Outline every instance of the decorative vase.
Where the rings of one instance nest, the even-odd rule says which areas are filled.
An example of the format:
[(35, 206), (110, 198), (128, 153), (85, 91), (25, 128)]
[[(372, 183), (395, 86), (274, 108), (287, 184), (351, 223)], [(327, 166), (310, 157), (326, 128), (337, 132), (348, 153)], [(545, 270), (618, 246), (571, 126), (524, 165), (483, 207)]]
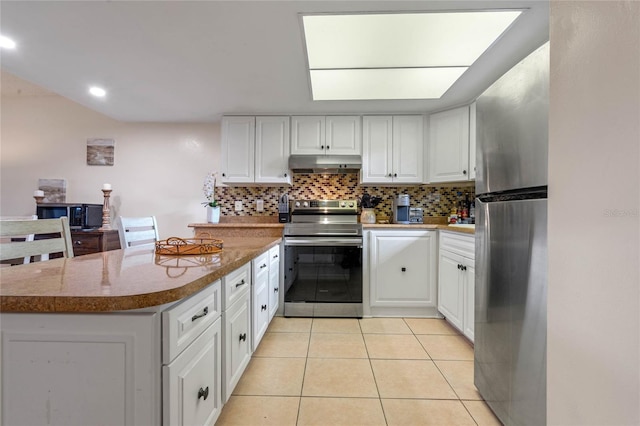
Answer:
[(360, 221), (362, 223), (372, 224), (376, 223), (376, 217), (375, 210), (372, 208), (362, 208), (361, 216)]
[(220, 207), (218, 206), (214, 207), (208, 206), (206, 207), (207, 211), (207, 222), (210, 223), (219, 223), (220, 217)]

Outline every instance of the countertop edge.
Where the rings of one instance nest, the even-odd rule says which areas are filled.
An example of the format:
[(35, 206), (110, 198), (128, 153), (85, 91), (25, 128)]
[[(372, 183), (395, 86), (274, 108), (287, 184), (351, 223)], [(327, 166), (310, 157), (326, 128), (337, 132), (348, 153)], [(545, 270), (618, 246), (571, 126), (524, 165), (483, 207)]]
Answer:
[(0, 295), (0, 313), (87, 313), (129, 311), (154, 307), (177, 302), (193, 295), (229, 273), (245, 264), (280, 243), (283, 239), (274, 237), (273, 241), (259, 248), (252, 249), (246, 254), (186, 284), (176, 287), (160, 290), (156, 292), (114, 296), (92, 296)]

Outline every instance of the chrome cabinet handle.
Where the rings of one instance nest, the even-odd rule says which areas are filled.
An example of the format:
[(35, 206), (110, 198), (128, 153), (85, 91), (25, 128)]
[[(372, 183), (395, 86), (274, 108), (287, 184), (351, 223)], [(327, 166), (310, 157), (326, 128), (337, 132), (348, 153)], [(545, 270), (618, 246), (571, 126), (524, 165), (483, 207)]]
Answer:
[(206, 400), (209, 394), (209, 389), (208, 385), (205, 389), (201, 388), (199, 389), (198, 394), (198, 401), (202, 396), (204, 400)]
[(237, 288), (247, 283), (245, 281), (243, 278), (240, 283), (238, 283), (235, 285), (236, 287)]
[(192, 322), (198, 319), (207, 315), (208, 313), (208, 306), (207, 306), (205, 307), (204, 307), (203, 311), (201, 314), (193, 315), (192, 318)]
[(73, 242), (75, 243), (73, 244), (78, 245), (82, 245), (82, 241), (78, 240), (77, 240)]

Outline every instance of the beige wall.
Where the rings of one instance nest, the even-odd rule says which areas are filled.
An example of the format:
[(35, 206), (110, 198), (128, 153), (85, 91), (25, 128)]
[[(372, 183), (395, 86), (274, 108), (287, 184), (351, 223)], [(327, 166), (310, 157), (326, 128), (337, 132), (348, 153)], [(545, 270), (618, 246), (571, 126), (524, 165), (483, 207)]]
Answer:
[(551, 94), (549, 156), (549, 237), (548, 342), (548, 424), (553, 425), (640, 425), (640, 196), (640, 1), (556, 1), (551, 4)]
[[(113, 220), (117, 215), (132, 216), (157, 215), (161, 237), (193, 235), (188, 223), (206, 221), (206, 211), (200, 203), (204, 200), (202, 186), (207, 171), (219, 169), (220, 129), (218, 124), (125, 123), (113, 120), (59, 96), (38, 93), (31, 96), (26, 89), (23, 95), (2, 96), (1, 113), (1, 181), (0, 216), (33, 214), (35, 207), (33, 192), (37, 187), (39, 178), (67, 179), (67, 202), (102, 203), (102, 183), (111, 183), (113, 189), (111, 200)], [(115, 139), (115, 166), (86, 166), (86, 140), (94, 137)]]

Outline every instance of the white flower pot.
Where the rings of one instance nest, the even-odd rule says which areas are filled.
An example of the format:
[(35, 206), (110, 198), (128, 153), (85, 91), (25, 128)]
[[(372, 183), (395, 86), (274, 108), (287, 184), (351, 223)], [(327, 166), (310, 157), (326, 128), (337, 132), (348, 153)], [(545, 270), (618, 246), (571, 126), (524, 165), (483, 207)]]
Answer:
[(375, 210), (372, 208), (362, 208), (361, 217), (360, 222), (363, 223), (372, 224), (376, 223), (376, 217)]
[(207, 211), (207, 222), (210, 223), (219, 223), (220, 217), (220, 208), (219, 206), (215, 207), (208, 206), (206, 207)]

